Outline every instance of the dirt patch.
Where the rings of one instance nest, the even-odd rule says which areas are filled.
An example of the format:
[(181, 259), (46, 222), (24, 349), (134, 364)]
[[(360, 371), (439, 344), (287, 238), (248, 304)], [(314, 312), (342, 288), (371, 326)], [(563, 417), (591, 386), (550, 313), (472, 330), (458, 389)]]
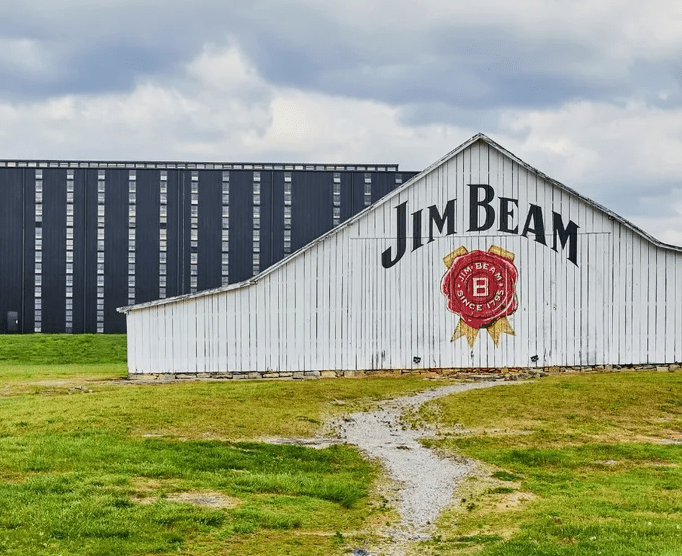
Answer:
[(130, 498), (133, 502), (144, 505), (150, 505), (155, 503), (160, 500), (165, 500), (169, 502), (184, 503), (194, 504), (198, 506), (214, 508), (231, 508), (236, 506), (241, 503), (241, 499), (230, 497), (220, 492), (212, 491), (190, 491), (174, 492), (167, 494), (161, 494), (161, 492), (175, 489), (180, 487), (173, 481), (165, 481), (141, 477), (138, 477), (131, 480), (131, 485), (137, 493)]
[(219, 492), (207, 491), (190, 491), (170, 494), (164, 497), (156, 496), (136, 496), (132, 498), (132, 501), (142, 505), (150, 505), (155, 503), (162, 499), (170, 502), (194, 504), (198, 506), (219, 509), (232, 508), (237, 506), (241, 503), (240, 499), (227, 496)]
[(204, 507), (217, 508), (230, 508), (238, 506), (241, 501), (237, 498), (233, 498), (217, 492), (203, 491), (191, 491), (189, 492), (175, 493), (167, 496), (166, 500), (173, 502), (188, 503)]
[(162, 486), (162, 482), (158, 480), (154, 479), (147, 478), (141, 477), (137, 477), (130, 480), (131, 485), (135, 490), (143, 492), (147, 492), (158, 491)]
[(470, 512), (474, 507), (487, 509), (499, 513), (519, 509), (524, 504), (535, 499), (535, 494), (521, 491), (521, 483), (517, 481), (505, 481), (492, 477), (493, 468), (479, 462), (474, 474), (468, 480), (463, 482), (455, 492), (454, 503), (448, 510), (451, 517), (460, 513)]
[(144, 496), (140, 495), (138, 496), (134, 496), (129, 499), (133, 502), (142, 505), (152, 505), (159, 500), (159, 496)]
[(448, 427), (439, 427), (437, 430), (439, 437), (448, 436), (458, 436), (481, 435), (497, 436), (508, 435), (512, 436), (529, 435), (536, 433), (538, 431), (527, 429), (522, 430), (493, 428), (473, 428), (469, 429), (462, 426)]
[(299, 438), (268, 438), (262, 439), (262, 441), (269, 444), (282, 445), (292, 445), (303, 446), (318, 449), (324, 449), (340, 443), (340, 441), (336, 439), (332, 439), (318, 436), (319, 437)]
[(515, 492), (503, 495), (501, 499), (495, 504), (495, 511), (500, 512), (516, 510), (520, 509), (528, 502), (535, 500), (536, 496), (529, 492)]

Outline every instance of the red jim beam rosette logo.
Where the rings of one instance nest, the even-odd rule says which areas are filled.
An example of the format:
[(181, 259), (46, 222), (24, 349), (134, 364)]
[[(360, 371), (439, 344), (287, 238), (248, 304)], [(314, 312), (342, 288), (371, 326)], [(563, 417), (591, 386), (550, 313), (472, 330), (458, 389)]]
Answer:
[(514, 331), (507, 319), (517, 308), (516, 288), (517, 270), (513, 263), (514, 254), (496, 246), (491, 246), (488, 251), (475, 250), (470, 252), (463, 246), (443, 258), (448, 270), (442, 280), (441, 289), (447, 300), (447, 308), (461, 318), (451, 338), (451, 342), (465, 336), (471, 348), (481, 328), (486, 328), (497, 347), (502, 332), (513, 335)]

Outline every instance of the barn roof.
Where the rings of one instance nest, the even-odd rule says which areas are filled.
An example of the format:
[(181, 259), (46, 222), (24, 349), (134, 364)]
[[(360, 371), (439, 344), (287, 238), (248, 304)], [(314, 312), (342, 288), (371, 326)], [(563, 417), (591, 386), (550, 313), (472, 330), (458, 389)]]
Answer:
[(559, 189), (575, 197), (586, 204), (597, 209), (612, 219), (620, 223), (656, 246), (662, 248), (682, 253), (682, 247), (669, 244), (660, 241), (623, 217), (548, 176), (528, 164), (482, 133), (478, 133), (454, 149), (406, 182), (383, 197), (378, 201), (344, 222), (248, 280), (191, 294), (167, 298), (120, 308), (119, 312), (124, 313), (153, 306), (164, 305), (180, 300), (205, 297), (218, 293), (236, 290), (253, 285), (312, 248), (329, 237), (339, 233), (406, 190), (419, 180), (460, 153), (478, 141), (485, 143), (527, 170)]

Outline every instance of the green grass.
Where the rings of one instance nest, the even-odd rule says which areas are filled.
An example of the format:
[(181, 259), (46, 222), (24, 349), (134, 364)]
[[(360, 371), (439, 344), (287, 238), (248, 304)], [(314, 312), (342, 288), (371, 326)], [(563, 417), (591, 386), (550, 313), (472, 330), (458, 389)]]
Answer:
[[(377, 400), (438, 385), (418, 378), (372, 378), (356, 380), (197, 382), (139, 385), (109, 379), (125, 377), (124, 337), (32, 336), (0, 338), (0, 555), (132, 555), (178, 553), (186, 555), (251, 554), (289, 554), (316, 555), (341, 554), (374, 534), (375, 525), (393, 514), (370, 493), (378, 468), (362, 458), (354, 447), (338, 446), (323, 449), (253, 442), (263, 437), (306, 436), (317, 433), (328, 416), (372, 406)], [(226, 496), (235, 505), (223, 508), (197, 506), (174, 498), (177, 492)], [(66, 364), (70, 353), (75, 353), (76, 364)], [(91, 364), (87, 350), (99, 354)]]
[(126, 336), (122, 334), (108, 335), (79, 334), (75, 335), (65, 334), (29, 334), (25, 335), (0, 335), (0, 363), (15, 365), (83, 365), (106, 364), (126, 364)]
[(32, 365), (0, 363), (0, 396), (8, 393), (2, 391), (2, 387), (13, 392), (35, 390), (32, 386), (46, 386), (50, 385), (59, 386), (75, 385), (81, 383), (103, 381), (127, 377), (127, 368), (125, 363), (80, 364), (74, 365), (61, 364), (57, 365)]
[[(373, 407), (377, 400), (438, 385), (415, 378), (375, 378), (340, 380), (226, 382), (185, 382), (136, 386), (116, 379), (125, 376), (125, 338), (121, 336), (0, 336), (0, 554), (136, 555), (178, 553), (188, 556), (228, 554), (317, 555), (341, 554), (374, 539), (376, 526), (396, 517), (371, 492), (378, 470), (349, 446), (321, 449), (256, 442), (265, 437), (294, 437), (314, 435), (329, 416)], [(432, 445), (482, 460), (491, 465), (490, 477), (467, 481), (461, 501), (441, 517), (435, 538), (416, 547), (416, 554), (482, 554), (486, 556), (682, 555), (682, 446), (665, 443), (682, 437), (682, 373), (615, 373), (554, 377), (519, 385), (472, 391), (428, 404), (418, 417), (438, 425), (441, 435)], [(203, 507), (176, 499), (178, 492), (221, 496), (230, 501), (229, 507)]]
[[(321, 525), (330, 530), (360, 527), (368, 513), (367, 492), (376, 470), (353, 449), (337, 446), (325, 450), (253, 443), (236, 443), (128, 438), (104, 433), (87, 435), (29, 436), (19, 439), (7, 437), (0, 440), (0, 463), (6, 478), (0, 485), (0, 554), (55, 554), (114, 555), (164, 553), (181, 550), (186, 554), (203, 554), (208, 546), (218, 554), (227, 539), (248, 535), (267, 535), (270, 530), (318, 531)], [(237, 506), (229, 509), (216, 509), (169, 501), (171, 493), (182, 492), (217, 492), (235, 499)], [(204, 547), (203, 551), (194, 551), (199, 540)]]
[(2, 391), (1, 386), (7, 389), (16, 388), (25, 391), (30, 383), (80, 381), (99, 381), (125, 377), (127, 373), (126, 358), (126, 335), (78, 335), (56, 334), (32, 334), (30, 335), (0, 335), (0, 396), (8, 394)]
[[(366, 378), (359, 380), (339, 380), (224, 382), (195, 382), (147, 385), (88, 383), (86, 391), (68, 384), (60, 386), (30, 385), (22, 388), (15, 384), (7, 391), (18, 394), (0, 397), (0, 435), (24, 435), (34, 433), (54, 434), (108, 430), (118, 434), (147, 435), (201, 439), (251, 439), (276, 436), (308, 436), (318, 431), (328, 415), (354, 410), (358, 404), (365, 406), (371, 401), (432, 386), (433, 383), (417, 379)], [(3, 380), (0, 373), (0, 393)]]
[[(682, 375), (670, 373), (610, 373), (547, 378), (523, 385), (475, 391), (433, 402), (422, 409), (421, 417), (441, 426), (442, 438), (429, 444), (488, 462), (497, 471), (466, 496), (468, 500), (441, 517), (441, 537), (421, 546), (423, 553), (444, 554), (474, 553), (487, 556), (670, 555), (682, 553), (682, 446), (669, 443), (682, 439)], [(456, 434), (461, 428), (474, 429), (472, 434)], [(465, 537), (484, 540), (462, 542)]]

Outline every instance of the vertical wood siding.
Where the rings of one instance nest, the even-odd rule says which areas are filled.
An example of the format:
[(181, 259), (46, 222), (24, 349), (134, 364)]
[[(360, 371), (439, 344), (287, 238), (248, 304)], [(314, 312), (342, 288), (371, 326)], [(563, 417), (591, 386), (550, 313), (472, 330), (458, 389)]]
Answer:
[[(339, 370), (368, 369), (563, 366), (681, 362), (682, 353), (682, 250), (656, 245), (626, 223), (547, 178), (483, 140), (475, 141), (453, 154), (384, 201), (262, 275), (251, 284), (134, 308), (127, 313), (130, 373)], [(513, 253), (517, 272), (518, 309), (507, 318), (516, 334), (502, 334), (497, 347), (483, 328), (471, 348), (465, 338), (450, 341), (459, 317), (448, 310), (439, 286), (446, 271), (442, 258), (459, 247), (487, 251), (492, 244)], [(487, 184), (494, 189), (495, 224), (487, 231), (470, 231), (470, 184)], [(381, 266), (382, 251), (396, 244), (396, 206), (407, 201), (407, 245), (405, 255), (391, 268)], [(568, 246), (553, 251), (552, 212), (560, 214), (565, 227), (571, 220), (578, 225), (576, 264), (568, 260)], [(449, 199), (455, 199), (455, 235), (446, 235), (446, 228), (429, 242), (429, 207), (435, 205), (442, 213)], [(499, 197), (518, 199), (513, 224), (519, 226), (518, 234), (499, 232)], [(521, 235), (530, 205), (540, 206), (544, 218), (546, 246), (531, 233)], [(412, 213), (421, 210), (422, 246), (413, 251)]]

